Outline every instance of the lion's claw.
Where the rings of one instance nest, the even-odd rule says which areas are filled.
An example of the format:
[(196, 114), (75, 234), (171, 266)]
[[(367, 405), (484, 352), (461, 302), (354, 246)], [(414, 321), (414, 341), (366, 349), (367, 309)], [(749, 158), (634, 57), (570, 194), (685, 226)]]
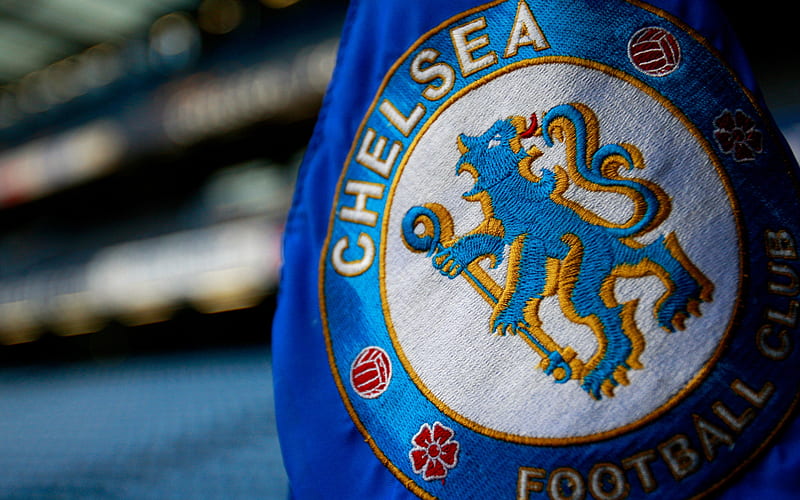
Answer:
[(444, 249), (433, 255), (432, 260), (433, 267), (437, 269), (443, 275), (451, 279), (452, 279), (460, 275), (468, 263), (464, 263), (458, 257), (457, 252), (450, 251), (450, 249)]
[(525, 328), (531, 327), (521, 314), (516, 314), (506, 309), (493, 317), (491, 321), (491, 327), (492, 331), (499, 335), (504, 335), (509, 334), (513, 335)]

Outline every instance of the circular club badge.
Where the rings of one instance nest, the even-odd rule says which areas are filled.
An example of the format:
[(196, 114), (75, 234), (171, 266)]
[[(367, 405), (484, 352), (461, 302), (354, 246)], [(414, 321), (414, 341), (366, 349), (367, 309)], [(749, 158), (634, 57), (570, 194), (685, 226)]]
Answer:
[[(794, 407), (799, 367), (794, 346), (800, 290), (795, 168), (745, 89), (698, 35), (663, 13), (619, 0), (582, 10), (575, 4), (520, 0), (491, 3), (448, 20), (418, 40), (390, 70), (354, 141), (338, 191), (321, 270), (321, 302), (332, 368), (348, 411), (380, 460), (415, 494), (429, 498), (554, 498), (694, 497), (717, 488), (757, 454)], [(576, 43), (573, 34), (586, 31), (604, 44)], [(566, 14), (573, 29), (563, 29)]]

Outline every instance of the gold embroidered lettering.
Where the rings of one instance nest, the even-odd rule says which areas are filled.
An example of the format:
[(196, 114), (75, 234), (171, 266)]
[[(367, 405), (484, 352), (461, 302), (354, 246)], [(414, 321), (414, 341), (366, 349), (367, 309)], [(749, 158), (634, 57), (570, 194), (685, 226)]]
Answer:
[(417, 103), (411, 112), (408, 117), (404, 116), (394, 105), (391, 101), (385, 99), (381, 104), (379, 108), (380, 112), (384, 115), (391, 124), (407, 138), (411, 132), (419, 122), (425, 113), (425, 107), (421, 104)]
[(685, 435), (678, 434), (658, 446), (659, 451), (674, 478), (679, 481), (698, 470), (701, 464), (700, 456), (695, 450), (690, 447), (690, 443), (688, 439)]
[[(768, 358), (776, 361), (785, 359), (790, 353), (792, 349), (792, 342), (786, 330), (781, 330), (776, 334), (771, 325), (763, 325), (758, 331), (756, 335), (756, 344), (761, 354)], [(771, 338), (777, 339), (777, 343), (773, 340), (768, 340)]]
[(702, 449), (706, 459), (710, 462), (715, 458), (717, 449), (719, 445), (724, 444), (731, 448), (734, 444), (733, 437), (718, 427), (712, 424), (697, 414), (692, 414), (694, 424)]
[(732, 391), (741, 397), (757, 408), (763, 408), (766, 403), (771, 397), (775, 391), (775, 387), (773, 383), (768, 381), (763, 385), (761, 389), (757, 392), (737, 378), (731, 385)]
[[(421, 84), (430, 83), (422, 92), (423, 97), (431, 101), (435, 101), (440, 99), (447, 95), (453, 88), (455, 81), (455, 72), (452, 67), (443, 62), (434, 63), (440, 54), (436, 50), (427, 48), (420, 51), (412, 61), (410, 68), (410, 76), (416, 82)], [(438, 85), (431, 84), (437, 80), (441, 80)], [(423, 64), (429, 65), (423, 68)]]
[(800, 305), (795, 299), (789, 302), (789, 308), (787, 312), (783, 312), (777, 311), (771, 308), (767, 310), (767, 315), (768, 319), (777, 323), (790, 327), (797, 326), (798, 308)]
[(361, 247), (363, 251), (363, 255), (361, 259), (351, 260), (345, 260), (344, 253), (350, 247), (347, 237), (342, 237), (334, 246), (332, 251), (331, 260), (333, 267), (339, 275), (350, 277), (357, 276), (364, 273), (371, 265), (375, 256), (375, 246), (371, 237), (365, 233), (361, 233), (357, 240), (357, 246)]
[(657, 456), (654, 450), (646, 450), (623, 460), (622, 464), (627, 470), (634, 469), (645, 493), (649, 493), (653, 491), (657, 488), (657, 483), (648, 462), (656, 461)]
[(523, 467), (518, 468), (517, 497), (518, 500), (529, 500), (530, 492), (534, 492), (538, 493), (544, 491), (544, 483), (539, 479), (545, 479), (547, 474), (545, 470), (539, 468)]
[(356, 157), (357, 162), (384, 177), (388, 177), (402, 149), (402, 145), (399, 141), (393, 143), (386, 158), (382, 159), (384, 151), (388, 141), (384, 136), (378, 137), (375, 131), (371, 129), (367, 129)]
[(550, 498), (554, 500), (582, 500), (585, 496), (586, 491), (584, 481), (581, 475), (574, 469), (567, 467), (562, 467), (553, 471), (550, 476), (547, 485), (547, 492)]
[(797, 258), (796, 248), (793, 236), (786, 230), (780, 230), (776, 231), (766, 231), (766, 249), (770, 258), (793, 260)]
[(800, 293), (800, 282), (797, 275), (792, 268), (787, 265), (771, 262), (767, 265), (770, 273), (786, 278), (780, 282), (772, 281), (768, 281), (768, 289), (770, 293), (789, 296), (794, 296)]
[(378, 213), (367, 209), (366, 206), (368, 198), (379, 199), (383, 197), (384, 186), (379, 184), (354, 180), (348, 180), (345, 186), (344, 194), (356, 196), (355, 202), (353, 207), (345, 206), (340, 209), (339, 218), (344, 221), (352, 222), (374, 227), (378, 219)]
[(473, 58), (473, 53), (489, 45), (490, 41), (487, 33), (468, 40), (469, 35), (486, 28), (486, 19), (482, 17), (452, 29), (450, 33), (452, 41), (461, 70), (462, 75), (465, 77), (484, 69), (497, 63), (498, 59), (495, 51), (490, 51), (483, 55), (477, 58)]
[(740, 432), (752, 421), (755, 416), (755, 411), (751, 408), (747, 408), (738, 416), (733, 413), (734, 412), (719, 400), (712, 405), (712, 410), (716, 416), (720, 418), (730, 429), (736, 432)]
[[(588, 483), (590, 492), (597, 500), (618, 500), (627, 497), (630, 487), (626, 481), (624, 471), (614, 464), (608, 463), (598, 463), (590, 470)], [(606, 488), (608, 485), (610, 489)]]
[(538, 51), (550, 48), (549, 44), (544, 34), (538, 24), (528, 5), (524, 0), (520, 0), (518, 5), (513, 27), (505, 50), (504, 57), (507, 58), (515, 56), (518, 52), (519, 47), (532, 45), (534, 50)]

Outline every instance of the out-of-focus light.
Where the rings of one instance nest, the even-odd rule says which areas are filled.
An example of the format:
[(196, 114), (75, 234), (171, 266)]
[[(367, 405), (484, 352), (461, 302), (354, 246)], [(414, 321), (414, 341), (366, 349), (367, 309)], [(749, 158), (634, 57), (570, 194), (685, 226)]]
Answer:
[(80, 292), (61, 294), (53, 299), (54, 304), (50, 321), (50, 325), (57, 334), (64, 336), (70, 336), (96, 332), (103, 328), (107, 324), (103, 317), (94, 314), (91, 294), (85, 291)]
[(196, 31), (193, 23), (186, 15), (179, 13), (172, 13), (164, 16), (155, 21), (151, 27), (150, 32), (150, 45), (153, 50), (164, 56), (174, 56), (182, 54), (189, 51), (194, 47), (197, 37)]
[(41, 335), (43, 328), (35, 319), (35, 309), (30, 301), (24, 300), (14, 302), (1, 304), (0, 305), (0, 342), (7, 345), (29, 342), (36, 339)]
[(261, 0), (262, 3), (268, 7), (278, 9), (287, 7), (294, 4), (300, 0)]
[(243, 8), (240, 0), (205, 0), (198, 9), (198, 25), (205, 31), (214, 34), (225, 34), (230, 32), (237, 28), (241, 23), (243, 15)]
[(245, 70), (219, 76), (212, 74), (190, 76), (170, 92), (162, 109), (165, 130), (168, 137), (177, 144), (185, 146), (214, 135), (219, 135), (269, 119), (300, 119), (315, 111), (329, 79), (339, 40), (332, 39), (321, 42), (298, 53), (291, 62), (271, 61)]
[(223, 219), (264, 214), (274, 214), (283, 213), (290, 203), (291, 191), (287, 186), (286, 172), (290, 167), (286, 165), (255, 161), (224, 168), (216, 172), (210, 179), (204, 190), (204, 203), (216, 218)]
[(109, 43), (101, 43), (82, 52), (57, 61), (39, 70), (27, 74), (12, 86), (0, 90), (0, 128), (12, 126), (29, 114), (44, 112), (56, 106), (83, 95), (95, 89), (112, 83), (123, 75), (122, 62), (118, 47)]
[(115, 123), (105, 120), (98, 120), (65, 135), (60, 144), (60, 152), (64, 166), (62, 171), (67, 173), (67, 182), (72, 183), (77, 183), (100, 175), (104, 172), (114, 167), (124, 154), (127, 144), (124, 134)]
[(8, 127), (16, 123), (20, 116), (15, 96), (12, 90), (8, 88), (2, 88), (0, 91), (0, 128)]
[(254, 307), (262, 299), (265, 294), (263, 279), (254, 273), (252, 268), (245, 267), (210, 271), (197, 275), (195, 285), (191, 293), (191, 302), (197, 310), (203, 313), (210, 314)]
[(104, 249), (94, 257), (87, 267), (87, 286), (92, 295), (96, 315), (117, 317), (126, 324), (143, 324), (166, 320), (183, 303), (193, 304), (200, 312), (211, 313), (254, 306), (278, 280), (280, 235), (278, 229), (258, 219), (244, 219), (211, 227), (186, 231), (149, 239), (128, 242)]
[(78, 57), (73, 56), (66, 58), (55, 63), (45, 69), (44, 81), (51, 97), (49, 103), (55, 104), (69, 100), (85, 93), (89, 87), (81, 77), (81, 63)]
[(333, 72), (338, 45), (319, 45), (313, 48), (305, 55), (306, 67), (306, 75), (309, 87), (319, 93), (323, 93), (326, 89)]
[(88, 179), (100, 176), (116, 166), (127, 148), (127, 142), (123, 131), (113, 121), (99, 120), (53, 137), (43, 138), (3, 153), (0, 158), (0, 205), (13, 205), (21, 202), (39, 198), (68, 186), (78, 184)]
[(25, 75), (19, 82), (17, 88), (17, 103), (20, 109), (27, 113), (37, 113), (47, 110), (49, 107), (44, 96), (43, 87), (44, 83), (41, 70)]
[(122, 62), (120, 58), (118, 47), (108, 43), (101, 43), (90, 48), (85, 51), (82, 56), (82, 60), (85, 66), (86, 78), (87, 82), (93, 87), (100, 87), (108, 84), (120, 77), (122, 74)]

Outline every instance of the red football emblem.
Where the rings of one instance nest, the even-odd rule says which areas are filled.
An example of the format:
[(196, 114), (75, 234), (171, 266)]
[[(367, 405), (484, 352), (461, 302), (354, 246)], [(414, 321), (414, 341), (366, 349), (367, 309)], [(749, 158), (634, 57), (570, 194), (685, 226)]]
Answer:
[(650, 76), (664, 76), (672, 72), (678, 67), (681, 58), (680, 47), (676, 38), (667, 30), (657, 27), (646, 27), (636, 32), (628, 42), (628, 55), (631, 62), (637, 69)]
[(353, 388), (362, 398), (371, 399), (379, 397), (388, 388), (392, 373), (392, 369), (390, 360), (386, 352), (380, 348), (373, 345), (362, 350), (352, 363), (350, 377), (351, 384)]

